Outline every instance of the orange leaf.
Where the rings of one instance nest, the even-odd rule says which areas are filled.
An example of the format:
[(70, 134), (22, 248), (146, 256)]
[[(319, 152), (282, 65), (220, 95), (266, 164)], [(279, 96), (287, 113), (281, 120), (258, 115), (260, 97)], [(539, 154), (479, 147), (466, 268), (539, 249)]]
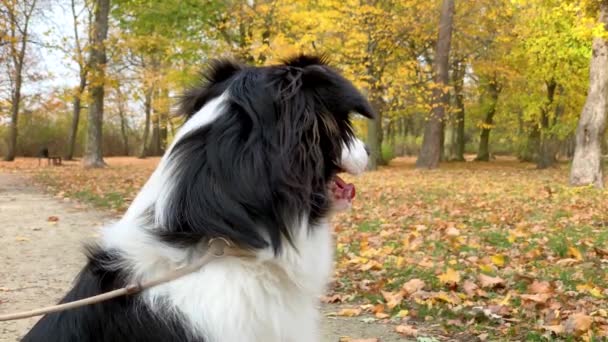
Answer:
[(399, 325), (395, 327), (395, 331), (402, 335), (407, 336), (417, 336), (418, 332), (416, 328), (412, 326), (408, 325)]
[(583, 313), (575, 313), (569, 317), (565, 324), (565, 328), (566, 332), (571, 333), (585, 333), (590, 329), (593, 322), (593, 318)]
[(552, 287), (550, 283), (546, 281), (544, 281), (540, 282), (536, 280), (531, 284), (529, 285), (528, 290), (530, 292), (534, 294), (543, 294), (552, 293), (553, 291)]
[(570, 256), (580, 261), (583, 260), (583, 257), (581, 252), (576, 248), (571, 246), (572, 247), (568, 247), (568, 251)]
[(382, 294), (387, 304), (388, 309), (391, 310), (401, 303), (401, 302), (403, 298), (403, 293), (401, 292), (395, 292), (381, 291)]
[(338, 316), (351, 317), (357, 316), (361, 314), (362, 310), (358, 308), (347, 308), (340, 310), (337, 314)]

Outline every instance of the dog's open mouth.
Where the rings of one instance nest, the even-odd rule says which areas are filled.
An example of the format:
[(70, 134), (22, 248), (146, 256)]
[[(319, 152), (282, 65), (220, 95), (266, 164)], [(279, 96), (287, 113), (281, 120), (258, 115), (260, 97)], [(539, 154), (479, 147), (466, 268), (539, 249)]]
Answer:
[(351, 206), (350, 205), (356, 194), (355, 185), (351, 183), (346, 183), (343, 179), (336, 175), (333, 179), (330, 185), (330, 191), (333, 196), (334, 205), (339, 208)]

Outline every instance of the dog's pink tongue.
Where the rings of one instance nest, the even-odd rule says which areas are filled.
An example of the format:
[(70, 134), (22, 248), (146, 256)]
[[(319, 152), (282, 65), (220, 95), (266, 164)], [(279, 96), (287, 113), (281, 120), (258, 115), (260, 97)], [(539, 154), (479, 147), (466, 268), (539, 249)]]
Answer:
[(338, 189), (337, 194), (339, 198), (346, 199), (350, 201), (351, 200), (356, 196), (356, 192), (354, 184), (350, 183), (347, 183), (338, 176), (335, 176), (335, 182), (338, 187)]

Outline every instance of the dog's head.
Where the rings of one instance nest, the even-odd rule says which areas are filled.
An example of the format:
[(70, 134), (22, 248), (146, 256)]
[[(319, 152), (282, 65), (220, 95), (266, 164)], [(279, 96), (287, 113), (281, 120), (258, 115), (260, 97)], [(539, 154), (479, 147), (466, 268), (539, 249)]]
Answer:
[(204, 75), (205, 82), (184, 94), (179, 111), (187, 117), (187, 121), (178, 133), (164, 160), (167, 169), (165, 193), (155, 207), (160, 233), (168, 241), (190, 244), (206, 238), (222, 236), (246, 247), (261, 248), (269, 246), (278, 251), (283, 240), (290, 240), (290, 229), (305, 220), (311, 226), (328, 216), (330, 210), (347, 206), (355, 195), (354, 185), (345, 183), (337, 175), (341, 172), (361, 174), (367, 166), (368, 154), (364, 144), (354, 136), (349, 116), (356, 113), (373, 119), (374, 113), (368, 101), (352, 84), (318, 57), (298, 56), (278, 65), (266, 67), (247, 67), (231, 61), (215, 61)]

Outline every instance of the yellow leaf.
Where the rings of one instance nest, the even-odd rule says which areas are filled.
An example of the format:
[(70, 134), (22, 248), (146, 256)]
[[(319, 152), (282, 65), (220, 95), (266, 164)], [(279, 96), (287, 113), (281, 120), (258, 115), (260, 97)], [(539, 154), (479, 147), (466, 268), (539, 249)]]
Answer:
[(572, 247), (568, 247), (568, 251), (570, 256), (580, 261), (583, 260), (583, 257), (581, 252), (576, 248), (571, 246)]
[(400, 318), (403, 318), (408, 316), (409, 312), (409, 310), (400, 310), (396, 316)]
[(599, 288), (595, 287), (591, 289), (590, 288), (589, 293), (594, 297), (599, 298), (603, 298), (602, 292)]
[(487, 273), (491, 273), (494, 269), (493, 269), (492, 265), (486, 264), (481, 264), (483, 265), (479, 265), (480, 270)]
[(500, 303), (500, 305), (505, 306), (507, 306), (512, 295), (512, 293), (510, 290), (507, 295)]
[(492, 263), (493, 263), (497, 266), (501, 267), (504, 266), (505, 262), (505, 258), (504, 255), (498, 254), (497, 255), (493, 255), (491, 258)]
[(439, 281), (445, 284), (456, 284), (461, 281), (460, 273), (452, 268), (448, 268), (445, 273), (439, 275), (438, 277)]

